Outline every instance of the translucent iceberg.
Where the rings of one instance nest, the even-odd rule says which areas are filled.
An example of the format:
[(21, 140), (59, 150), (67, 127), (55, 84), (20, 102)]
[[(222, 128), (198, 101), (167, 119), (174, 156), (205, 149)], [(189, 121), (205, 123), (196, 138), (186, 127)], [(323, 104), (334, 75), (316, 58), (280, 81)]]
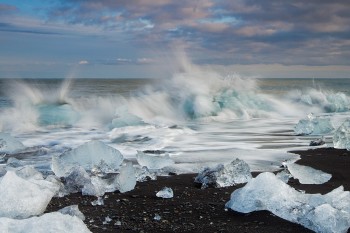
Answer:
[(289, 171), (287, 170), (289, 169), (285, 169), (281, 171), (276, 174), (276, 177), (281, 180), (285, 183), (289, 183), (288, 182), (291, 177), (292, 179), (293, 177)]
[(347, 119), (335, 132), (333, 136), (333, 140), (334, 148), (345, 149), (350, 150), (350, 119)]
[(169, 166), (173, 165), (175, 163), (169, 156), (169, 155), (160, 156), (150, 155), (144, 153), (140, 151), (138, 151), (136, 157), (138, 162), (141, 166), (145, 166), (149, 169), (160, 169)]
[(24, 166), (25, 164), (24, 162), (13, 157), (12, 157), (8, 158), (8, 159), (6, 163), (6, 166), (9, 167), (16, 168)]
[(173, 190), (171, 188), (165, 187), (163, 189), (156, 193), (157, 198), (158, 197), (165, 198), (167, 199), (168, 198), (173, 198), (174, 194), (173, 195)]
[(304, 194), (297, 191), (279, 179), (272, 173), (262, 173), (250, 181), (242, 188), (235, 190), (231, 195), (230, 201), (226, 203), (226, 207), (238, 212), (247, 213), (262, 210), (267, 210), (280, 217), (289, 221), (303, 225), (303, 226), (316, 232), (346, 233), (350, 225), (350, 193), (344, 190), (342, 186), (325, 195), (317, 194)]
[(122, 193), (130, 191), (134, 189), (136, 184), (136, 180), (135, 171), (131, 162), (129, 162), (124, 165), (126, 166), (122, 166), (119, 171), (120, 172), (117, 177), (116, 181), (118, 190)]
[(85, 217), (83, 213), (79, 210), (78, 205), (70, 205), (72, 206), (68, 206), (63, 208), (57, 211), (63, 214), (69, 215), (71, 216), (75, 216), (82, 220), (83, 222), (85, 219)]
[(69, 193), (75, 193), (79, 192), (85, 187), (89, 185), (91, 185), (91, 179), (89, 175), (85, 170), (83, 167), (77, 166), (72, 168), (71, 169), (67, 175), (63, 178), (63, 183), (65, 187), (66, 192)]
[(64, 176), (69, 172), (72, 167), (77, 166), (82, 166), (85, 170), (90, 171), (96, 166), (105, 172), (109, 171), (113, 171), (117, 170), (123, 161), (123, 157), (121, 153), (117, 150), (99, 141), (90, 141), (70, 151), (68, 151), (58, 156), (53, 156), (52, 161), (52, 169), (55, 174), (60, 177)]
[(25, 147), (21, 142), (10, 135), (9, 134), (0, 132), (0, 153), (7, 153), (11, 154), (15, 153), (24, 149)]
[(214, 185), (216, 187), (225, 187), (248, 182), (252, 177), (249, 165), (245, 161), (238, 159), (234, 159), (231, 163), (224, 165), (220, 164), (213, 168), (206, 167), (201, 170), (195, 179), (195, 183), (201, 183), (202, 190), (210, 185)]
[(8, 171), (5, 175), (0, 182), (0, 217), (21, 218), (27, 218), (31, 216), (36, 215), (42, 214), (45, 210), (52, 197), (58, 192), (59, 187), (53, 183), (46, 181), (35, 176), (25, 179), (17, 175), (15, 171)]
[(141, 167), (143, 168), (136, 168), (136, 172), (135, 177), (136, 175), (136, 181), (139, 182), (144, 182), (148, 180), (156, 180), (157, 178), (157, 174), (149, 171), (150, 170), (146, 167)]
[(335, 129), (334, 128), (329, 118), (321, 117), (315, 117), (311, 114), (309, 114), (307, 119), (302, 119), (295, 125), (294, 130), (297, 135), (319, 135), (326, 134), (331, 132)]
[(13, 219), (7, 218), (0, 218), (0, 232), (23, 233), (23, 232), (30, 233), (55, 233), (59, 232), (80, 233), (91, 233), (82, 220), (77, 217), (64, 214), (57, 212), (49, 213), (43, 215), (39, 217), (34, 217), (26, 219), (20, 220)]
[(321, 184), (325, 183), (331, 179), (332, 175), (316, 169), (306, 166), (299, 165), (294, 163), (290, 164), (288, 164), (287, 167), (292, 176), (296, 179), (298, 179), (301, 184)]

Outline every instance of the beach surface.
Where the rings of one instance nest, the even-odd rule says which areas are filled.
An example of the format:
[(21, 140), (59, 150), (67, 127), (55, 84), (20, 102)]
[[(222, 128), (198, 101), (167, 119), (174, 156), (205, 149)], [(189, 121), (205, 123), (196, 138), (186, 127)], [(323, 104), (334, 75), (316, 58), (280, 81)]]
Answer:
[[(164, 177), (160, 177), (156, 180), (138, 183), (133, 191), (125, 193), (116, 192), (104, 194), (104, 204), (94, 206), (90, 203), (97, 199), (91, 196), (83, 196), (79, 193), (59, 198), (53, 198), (46, 212), (52, 212), (70, 205), (77, 205), (86, 218), (85, 223), (92, 232), (248, 232), (282, 232), (313, 232), (301, 226), (284, 220), (267, 211), (261, 211), (248, 214), (243, 214), (225, 209), (225, 204), (230, 198), (231, 192), (245, 185), (223, 188), (210, 187), (206, 189), (201, 189), (194, 182), (195, 174), (184, 174), (182, 175), (171, 175)], [(299, 190), (303, 190), (307, 193), (327, 193), (335, 188), (343, 185), (346, 191), (350, 190), (350, 151), (329, 148), (319, 148), (306, 151), (296, 151), (290, 152), (299, 154), (302, 158), (296, 163), (314, 168), (332, 174), (331, 180), (324, 184), (318, 185), (308, 185), (300, 184), (297, 180), (291, 179), (288, 184)], [(164, 187), (171, 187), (174, 192), (174, 197), (169, 199), (156, 198), (156, 193)], [(259, 173), (253, 173), (254, 177)]]

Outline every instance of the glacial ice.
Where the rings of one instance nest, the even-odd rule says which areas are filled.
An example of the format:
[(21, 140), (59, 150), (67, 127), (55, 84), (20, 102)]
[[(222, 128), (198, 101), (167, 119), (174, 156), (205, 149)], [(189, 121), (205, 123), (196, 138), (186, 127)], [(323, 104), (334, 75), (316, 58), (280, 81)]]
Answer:
[(334, 148), (342, 149), (346, 149), (350, 151), (350, 119), (347, 119), (335, 132), (333, 136), (333, 140)]
[(59, 232), (80, 233), (91, 233), (82, 220), (77, 217), (64, 214), (57, 212), (48, 213), (43, 215), (39, 217), (34, 217), (20, 220), (8, 218), (4, 217), (0, 218), (0, 232), (23, 233), (23, 232), (30, 233), (55, 233)]
[(65, 188), (68, 193), (75, 193), (79, 192), (86, 186), (90, 184), (91, 184), (91, 179), (89, 175), (85, 170), (83, 167), (78, 166), (71, 168), (71, 170), (66, 175), (63, 179), (63, 181)]
[(324, 195), (318, 194), (304, 194), (297, 191), (279, 179), (272, 173), (265, 172), (259, 175), (251, 180), (242, 188), (235, 190), (231, 195), (230, 201), (226, 203), (226, 207), (238, 212), (247, 213), (262, 210), (267, 210), (280, 217), (289, 221), (300, 224), (316, 232), (333, 233), (346, 233), (350, 225), (350, 192), (344, 190), (342, 186), (335, 189), (329, 193)]
[(64, 176), (69, 172), (72, 167), (77, 166), (82, 166), (85, 170), (90, 171), (96, 166), (100, 168), (103, 172), (113, 171), (117, 170), (123, 161), (123, 157), (121, 153), (117, 150), (99, 141), (90, 141), (80, 146), (75, 149), (68, 151), (58, 156), (52, 156), (52, 169), (55, 174), (60, 177)]
[(7, 153), (12, 154), (22, 150), (26, 148), (25, 147), (21, 142), (10, 135), (6, 133), (0, 132), (0, 153)]
[(175, 162), (168, 156), (170, 155), (159, 156), (149, 155), (144, 153), (140, 151), (138, 151), (136, 157), (138, 162), (141, 166), (145, 166), (149, 169), (160, 169), (169, 166), (173, 165)]
[(201, 183), (202, 190), (210, 185), (214, 185), (217, 187), (225, 187), (248, 182), (252, 177), (249, 165), (245, 161), (238, 159), (234, 159), (231, 163), (224, 165), (220, 164), (213, 168), (206, 167), (201, 170), (195, 179), (195, 183)]
[(12, 157), (8, 158), (8, 159), (6, 163), (6, 166), (9, 167), (16, 168), (24, 166), (25, 164), (24, 162), (13, 157)]
[(332, 175), (316, 169), (306, 166), (299, 165), (294, 163), (292, 163), (287, 165), (287, 167), (292, 176), (296, 179), (298, 179), (301, 184), (321, 184), (325, 183), (331, 179)]
[(5, 175), (0, 182), (0, 217), (21, 218), (27, 218), (31, 216), (36, 215), (42, 214), (45, 210), (52, 197), (58, 192), (59, 187), (53, 183), (46, 181), (39, 177), (39, 175), (33, 173), (23, 172), (18, 176), (15, 171), (8, 171)]
[(150, 179), (151, 180), (156, 180), (157, 178), (157, 174), (153, 172), (150, 172), (148, 168), (147, 167), (144, 167), (140, 168), (136, 168), (136, 172), (135, 174), (137, 183), (138, 182), (144, 182)]
[(130, 191), (134, 189), (136, 184), (136, 180), (135, 171), (131, 162), (129, 162), (127, 163), (119, 169), (119, 173), (116, 179), (117, 185), (118, 190), (122, 193)]
[(83, 222), (85, 219), (85, 217), (83, 213), (79, 210), (78, 205), (70, 205), (72, 206), (68, 206), (63, 208), (57, 211), (63, 214), (69, 215), (71, 216), (75, 216), (82, 220)]
[(334, 128), (329, 118), (321, 117), (315, 117), (311, 114), (309, 114), (307, 119), (302, 119), (295, 125), (294, 130), (297, 135), (320, 135), (329, 133), (334, 130)]
[(163, 189), (156, 193), (156, 196), (162, 198), (173, 198), (174, 194), (173, 195), (173, 190), (171, 188), (165, 187)]
[(289, 179), (293, 177), (289, 171), (287, 170), (289, 169), (285, 169), (281, 171), (276, 174), (276, 177), (281, 180), (285, 183), (288, 183)]

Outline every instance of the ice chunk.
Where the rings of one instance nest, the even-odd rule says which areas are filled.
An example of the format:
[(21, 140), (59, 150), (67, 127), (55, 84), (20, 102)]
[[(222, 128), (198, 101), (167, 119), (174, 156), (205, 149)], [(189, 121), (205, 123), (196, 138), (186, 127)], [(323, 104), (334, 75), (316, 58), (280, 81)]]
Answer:
[(23, 233), (23, 232), (30, 233), (55, 233), (59, 232), (80, 233), (91, 233), (82, 220), (77, 217), (63, 214), (58, 212), (54, 212), (52, 213), (48, 213), (43, 215), (39, 217), (34, 217), (26, 219), (20, 220), (13, 219), (7, 218), (0, 218), (0, 232)]
[(65, 186), (66, 191), (69, 193), (75, 193), (79, 192), (85, 187), (91, 184), (91, 179), (89, 175), (85, 170), (83, 167), (77, 166), (76, 167), (72, 167), (68, 174), (63, 178), (63, 182)]
[(159, 214), (155, 214), (154, 218), (153, 219), (157, 221), (160, 221), (161, 220), (161, 216)]
[(174, 164), (174, 162), (169, 156), (169, 155), (160, 156), (150, 155), (144, 153), (140, 151), (138, 151), (136, 157), (138, 162), (141, 166), (145, 166), (149, 169), (160, 169), (165, 167), (170, 166)]
[(173, 190), (171, 188), (165, 187), (163, 189), (156, 193), (157, 198), (158, 197), (165, 198), (173, 198), (174, 194), (173, 195)]
[(70, 205), (72, 206), (68, 206), (63, 208), (57, 211), (63, 214), (69, 215), (71, 216), (75, 216), (82, 220), (83, 222), (85, 219), (85, 217), (83, 213), (79, 210), (78, 205)]
[(6, 163), (7, 167), (17, 168), (20, 167), (24, 166), (25, 164), (24, 162), (13, 157), (10, 157), (7, 161)]
[(252, 177), (249, 166), (245, 161), (238, 159), (234, 159), (231, 163), (224, 165), (220, 164), (213, 168), (206, 167), (202, 169), (195, 179), (195, 183), (202, 183), (202, 188), (206, 188), (209, 185), (214, 185), (217, 187), (225, 187), (248, 182)]
[(48, 175), (45, 180), (55, 184), (55, 185), (60, 188), (59, 189), (57, 193), (56, 192), (55, 196), (60, 197), (62, 197), (68, 194), (69, 194), (65, 187), (63, 183), (62, 183), (60, 178), (54, 175)]
[(36, 176), (32, 177), (28, 179), (25, 179), (17, 175), (15, 171), (8, 171), (0, 182), (0, 217), (21, 218), (26, 218), (34, 215), (38, 215), (43, 213), (51, 199), (59, 189), (55, 184), (41, 179)]
[(98, 197), (97, 200), (91, 202), (91, 203), (93, 206), (100, 205), (98, 206), (104, 205), (104, 201), (103, 197)]
[(90, 141), (80, 146), (75, 149), (66, 152), (57, 157), (55, 155), (52, 159), (52, 169), (55, 174), (60, 177), (64, 176), (69, 172), (72, 167), (77, 166), (82, 166), (85, 170), (90, 171), (96, 166), (105, 172), (117, 170), (123, 161), (123, 157), (121, 153), (117, 150), (99, 141)]
[(157, 177), (156, 173), (150, 172), (147, 167), (143, 167), (141, 168), (137, 168), (136, 171), (136, 181), (139, 182), (144, 182), (150, 179), (151, 180), (156, 180), (157, 178)]
[(323, 232), (346, 233), (350, 225), (350, 193), (343, 190), (342, 186), (325, 195), (317, 194), (304, 194), (297, 191), (277, 178), (273, 173), (262, 173), (250, 181), (242, 188), (235, 190), (231, 195), (230, 201), (226, 203), (226, 207), (239, 212), (246, 213), (262, 210), (267, 210), (280, 217), (289, 221), (303, 225), (305, 227), (318, 232)]
[(0, 132), (0, 153), (7, 153), (11, 154), (15, 153), (24, 149), (25, 147), (21, 142), (10, 135), (9, 134)]
[(310, 114), (307, 119), (302, 119), (295, 125), (294, 130), (297, 135), (319, 135), (326, 134), (331, 132), (335, 129), (334, 128), (329, 118), (321, 117), (315, 117), (311, 114)]
[(335, 132), (333, 136), (333, 140), (334, 148), (345, 149), (349, 150), (350, 152), (350, 119), (347, 119)]
[(120, 171), (119, 175), (117, 177), (117, 186), (118, 190), (122, 193), (130, 191), (134, 189), (136, 184), (136, 180), (135, 171), (131, 162), (129, 162), (124, 165), (126, 166), (122, 166), (119, 171)]
[(293, 177), (288, 170), (289, 169), (285, 169), (281, 171), (276, 174), (276, 177), (281, 180), (285, 183), (288, 183), (289, 179)]
[(105, 175), (97, 176), (92, 176), (91, 178), (91, 182), (86, 184), (82, 190), (83, 195), (87, 195), (102, 196), (107, 192), (113, 192), (117, 190), (118, 188), (118, 181), (117, 179), (118, 175), (116, 174), (103, 174)]
[(324, 137), (317, 139), (311, 141), (309, 145), (310, 146), (318, 146), (326, 144), (325, 143)]
[(330, 180), (332, 176), (332, 175), (316, 169), (306, 166), (299, 165), (294, 163), (287, 165), (288, 169), (292, 176), (296, 179), (298, 179), (301, 184), (322, 184)]
[(108, 224), (113, 220), (108, 216), (104, 218), (106, 219), (103, 221), (104, 226), (105, 225)]

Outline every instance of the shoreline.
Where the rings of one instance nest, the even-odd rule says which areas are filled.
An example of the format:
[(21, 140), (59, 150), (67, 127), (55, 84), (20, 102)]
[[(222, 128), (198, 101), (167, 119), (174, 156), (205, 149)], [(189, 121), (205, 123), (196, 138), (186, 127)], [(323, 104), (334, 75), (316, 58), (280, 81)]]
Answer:
[[(260, 211), (247, 214), (242, 214), (229, 210), (225, 210), (225, 204), (230, 198), (231, 192), (245, 185), (222, 188), (209, 188), (202, 190), (194, 183), (194, 179), (197, 174), (184, 174), (159, 177), (154, 181), (149, 181), (137, 184), (134, 190), (124, 193), (115, 192), (104, 195), (104, 206), (94, 206), (90, 203), (97, 198), (92, 196), (83, 196), (79, 193), (73, 194), (60, 198), (53, 198), (45, 212), (56, 211), (66, 206), (73, 205), (79, 205), (79, 209), (86, 217), (85, 223), (90, 230), (95, 233), (104, 232), (215, 232), (282, 232), (313, 232), (300, 225), (292, 223), (275, 216), (267, 211)], [(348, 192), (350, 188), (350, 173), (348, 169), (350, 164), (350, 152), (332, 148), (318, 148), (305, 151), (290, 151), (300, 155), (301, 159), (295, 163), (312, 167), (323, 171), (332, 174), (331, 180), (324, 184), (318, 185), (303, 185), (293, 178), (288, 184), (299, 190), (303, 190), (307, 193), (327, 193), (342, 184)], [(173, 189), (174, 197), (170, 199), (157, 198), (155, 194), (165, 186)], [(155, 220), (156, 213), (160, 216), (161, 220)], [(112, 221), (106, 222), (106, 216)], [(259, 173), (254, 172), (254, 177)]]

